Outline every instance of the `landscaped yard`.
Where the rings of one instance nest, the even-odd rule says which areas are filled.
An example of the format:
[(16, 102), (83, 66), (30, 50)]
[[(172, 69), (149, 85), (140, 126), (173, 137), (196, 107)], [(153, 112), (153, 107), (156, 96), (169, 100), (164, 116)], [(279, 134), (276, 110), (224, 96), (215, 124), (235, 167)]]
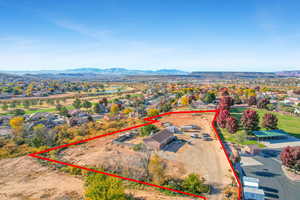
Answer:
[[(298, 138), (300, 138), (300, 117), (293, 116), (280, 113), (274, 112), (270, 112), (272, 113), (276, 115), (278, 119), (278, 128)], [(257, 111), (260, 116), (260, 119), (266, 113), (271, 111), (261, 110), (263, 109), (257, 109)]]
[[(262, 120), (262, 118), (265, 113), (272, 113), (276, 115), (278, 119), (278, 128), (298, 138), (300, 138), (300, 117), (293, 116), (280, 113), (276, 112), (273, 112), (262, 109), (255, 109), (258, 113), (260, 117), (260, 123)], [(234, 108), (230, 110), (232, 116), (237, 117), (235, 118), (240, 119), (242, 115), (242, 112), (246, 109), (244, 108)], [(263, 127), (262, 130), (264, 130)]]

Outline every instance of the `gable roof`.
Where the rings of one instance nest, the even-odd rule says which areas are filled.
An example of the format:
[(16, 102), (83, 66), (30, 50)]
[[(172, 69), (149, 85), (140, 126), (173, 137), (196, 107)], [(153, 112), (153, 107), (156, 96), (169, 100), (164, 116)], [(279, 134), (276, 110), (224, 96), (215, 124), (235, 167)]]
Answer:
[(149, 137), (151, 138), (151, 139), (160, 143), (162, 143), (167, 140), (171, 137), (173, 137), (174, 136), (172, 132), (171, 133), (168, 129), (164, 129), (160, 131)]

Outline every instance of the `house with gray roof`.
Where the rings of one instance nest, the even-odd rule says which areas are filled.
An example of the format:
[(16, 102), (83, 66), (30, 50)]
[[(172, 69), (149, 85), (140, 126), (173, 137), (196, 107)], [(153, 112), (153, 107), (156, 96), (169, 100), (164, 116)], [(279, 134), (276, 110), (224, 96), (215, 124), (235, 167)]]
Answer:
[(160, 131), (143, 140), (146, 147), (152, 150), (160, 150), (164, 148), (165, 146), (171, 142), (176, 139), (176, 137), (171, 131), (167, 129), (164, 129)]

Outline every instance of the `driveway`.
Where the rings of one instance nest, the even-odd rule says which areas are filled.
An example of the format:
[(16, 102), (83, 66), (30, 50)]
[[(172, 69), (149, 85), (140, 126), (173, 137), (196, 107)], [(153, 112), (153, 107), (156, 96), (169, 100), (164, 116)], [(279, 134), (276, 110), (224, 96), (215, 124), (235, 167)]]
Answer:
[[(258, 178), (260, 181), (260, 186), (264, 191), (266, 196), (266, 200), (300, 200), (300, 183), (290, 181), (284, 174), (281, 168), (281, 163), (279, 157), (280, 150), (277, 150), (277, 156), (273, 149), (271, 155), (263, 154), (251, 157), (261, 164), (257, 165), (247, 165), (242, 167), (246, 176)], [(267, 149), (263, 151), (268, 151)]]

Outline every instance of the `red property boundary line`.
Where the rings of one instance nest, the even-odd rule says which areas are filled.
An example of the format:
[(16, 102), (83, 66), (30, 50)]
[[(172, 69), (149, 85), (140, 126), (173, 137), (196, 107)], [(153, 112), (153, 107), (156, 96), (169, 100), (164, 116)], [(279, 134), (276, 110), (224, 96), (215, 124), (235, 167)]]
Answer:
[(118, 175), (100, 171), (80, 166), (60, 161), (40, 156), (37, 154), (40, 154), (48, 152), (73, 145), (84, 143), (92, 140), (111, 135), (130, 130), (145, 126), (159, 122), (156, 118), (172, 114), (196, 113), (203, 113), (207, 112), (211, 113), (215, 113), (213, 120), (211, 124), (224, 153), (225, 153), (228, 162), (229, 162), (231, 169), (238, 184), (239, 191), (238, 195), (238, 199), (240, 200), (241, 198), (242, 185), (235, 171), (232, 163), (229, 158), (229, 154), (226, 150), (224, 145), (215, 126), (215, 122), (217, 117), (219, 113), (219, 110), (202, 110), (200, 111), (185, 111), (169, 112), (158, 115), (151, 117), (144, 118), (144, 120), (149, 122), (143, 124), (123, 129), (109, 133), (97, 136), (83, 140), (71, 143), (58, 146), (51, 148), (35, 153), (28, 154), (28, 156), (56, 163), (73, 167), (89, 171), (106, 175), (118, 178), (125, 180), (134, 182), (150, 186), (167, 190), (183, 194), (190, 196), (199, 198), (207, 200), (207, 197), (205, 197), (170, 188), (153, 184), (151, 183), (145, 182), (130, 178), (124, 177)]

